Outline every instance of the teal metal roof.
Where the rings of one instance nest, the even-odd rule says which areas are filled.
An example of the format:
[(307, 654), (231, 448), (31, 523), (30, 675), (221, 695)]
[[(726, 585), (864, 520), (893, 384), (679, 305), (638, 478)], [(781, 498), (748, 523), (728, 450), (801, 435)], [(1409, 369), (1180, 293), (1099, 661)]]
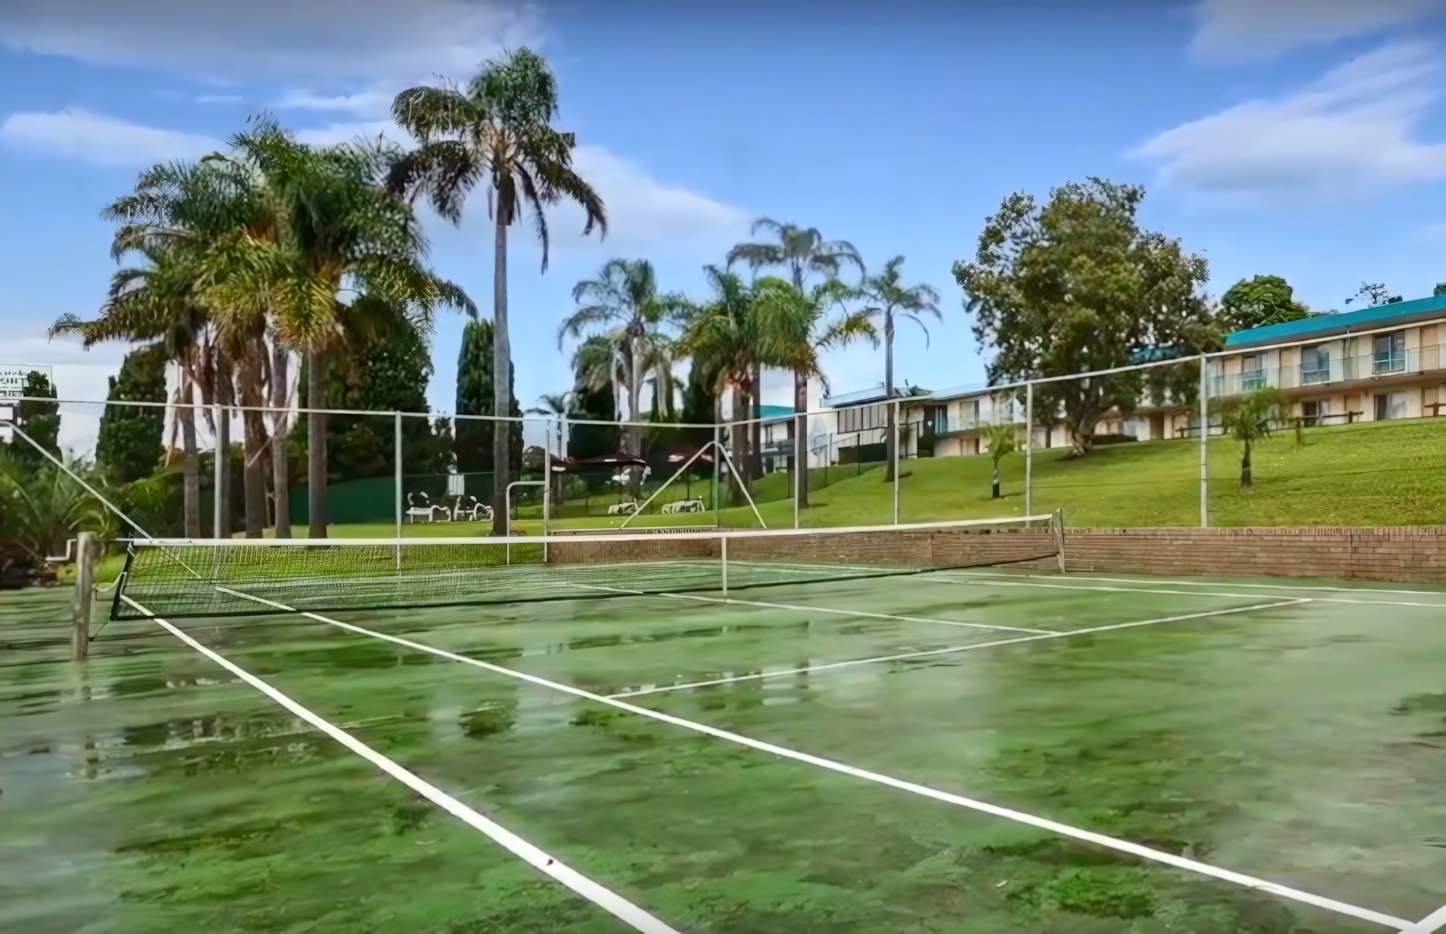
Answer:
[(1388, 327), (1396, 323), (1404, 325), (1413, 321), (1446, 316), (1446, 295), (1442, 295), (1364, 308), (1356, 311), (1325, 315), (1234, 332), (1225, 337), (1225, 347), (1230, 348), (1283, 343)]
[(760, 405), (758, 417), (766, 419), (770, 419), (793, 415), (796, 412), (792, 406), (770, 405)]

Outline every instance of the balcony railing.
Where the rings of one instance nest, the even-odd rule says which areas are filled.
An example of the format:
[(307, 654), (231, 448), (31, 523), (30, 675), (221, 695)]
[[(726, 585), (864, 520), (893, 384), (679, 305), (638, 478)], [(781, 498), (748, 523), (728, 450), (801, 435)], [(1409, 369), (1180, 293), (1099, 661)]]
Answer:
[(1251, 392), (1268, 386), (1289, 389), (1428, 372), (1446, 370), (1446, 345), (1435, 344), (1423, 347), (1322, 360), (1309, 367), (1295, 366), (1251, 370), (1236, 374), (1214, 375), (1208, 379), (1211, 397), (1232, 396)]

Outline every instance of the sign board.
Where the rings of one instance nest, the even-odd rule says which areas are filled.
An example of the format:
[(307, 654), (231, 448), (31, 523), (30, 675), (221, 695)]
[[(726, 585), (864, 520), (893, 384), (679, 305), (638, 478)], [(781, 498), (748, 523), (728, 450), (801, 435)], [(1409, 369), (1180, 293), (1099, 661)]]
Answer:
[(0, 398), (11, 398), (21, 396), (29, 373), (37, 371), (46, 377), (53, 389), (55, 385), (52, 367), (43, 365), (28, 365), (0, 364)]

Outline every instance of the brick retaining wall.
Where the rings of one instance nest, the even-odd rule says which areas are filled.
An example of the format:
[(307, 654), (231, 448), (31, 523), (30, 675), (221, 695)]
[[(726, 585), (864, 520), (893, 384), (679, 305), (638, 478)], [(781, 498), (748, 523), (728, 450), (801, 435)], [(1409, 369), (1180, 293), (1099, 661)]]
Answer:
[(1446, 527), (1251, 527), (1198, 529), (1170, 528), (1066, 529), (1066, 565), (1069, 570), (1169, 574), (1317, 576), (1411, 582), (1446, 582)]

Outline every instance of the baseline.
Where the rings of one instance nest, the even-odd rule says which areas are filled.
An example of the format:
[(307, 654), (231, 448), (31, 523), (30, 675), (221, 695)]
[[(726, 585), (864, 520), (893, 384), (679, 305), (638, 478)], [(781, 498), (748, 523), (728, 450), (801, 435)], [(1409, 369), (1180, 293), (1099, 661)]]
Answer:
[[(1055, 584), (1032, 581), (1010, 581), (1001, 576), (968, 575), (963, 577), (945, 577), (934, 575), (922, 575), (921, 579), (929, 582), (970, 586), (977, 585), (990, 585), (1104, 592), (1126, 592), (1189, 596), (1213, 596), (1252, 599), (1256, 599), (1263, 595), (1257, 593), (1249, 594), (1197, 591), (1180, 591), (1146, 587), (1125, 587)], [(1312, 602), (1336, 603), (1362, 605), (1388, 605), (1446, 609), (1446, 603), (1425, 603), (1405, 601), (1385, 601), (1355, 600), (1327, 597), (1308, 598)], [(943, 573), (959, 573), (951, 571)], [(1144, 583), (1135, 581), (1129, 583)]]
[[(1353, 917), (1400, 931), (1409, 928), (1413, 922), (1296, 889), (1127, 841), (1067, 825), (1045, 818), (966, 797), (781, 746), (600, 695), (523, 672), (304, 611), (301, 615), (362, 635), (369, 636), (581, 698), (781, 757), (1012, 821), (1113, 850)], [(219, 587), (234, 596), (259, 602), (285, 612), (299, 612), (282, 604)]]
[(1446, 927), (1446, 905), (1405, 930), (1402, 934), (1432, 934)]
[(652, 687), (607, 695), (611, 698), (628, 698), (746, 681), (813, 673), (862, 665), (940, 656), (990, 648), (1195, 619), (1289, 606), (1310, 602), (1309, 598), (1297, 598), (1280, 602), (1100, 626), (1070, 631), (1058, 632), (934, 649), (800, 667), (786, 670), (740, 675), (702, 681)]
[(190, 647), (225, 669), (278, 704), (431, 802), (487, 836), (530, 865), (543, 872), (584, 898), (628, 924), (634, 929), (649, 934), (681, 934), (677, 930), (620, 895), (595, 882), (421, 778), (224, 657), (198, 642), (166, 620), (157, 616), (128, 596), (121, 595), (124, 600)]

